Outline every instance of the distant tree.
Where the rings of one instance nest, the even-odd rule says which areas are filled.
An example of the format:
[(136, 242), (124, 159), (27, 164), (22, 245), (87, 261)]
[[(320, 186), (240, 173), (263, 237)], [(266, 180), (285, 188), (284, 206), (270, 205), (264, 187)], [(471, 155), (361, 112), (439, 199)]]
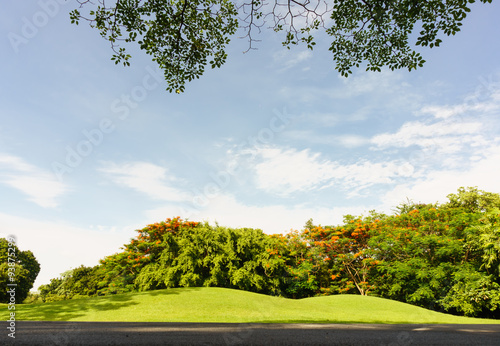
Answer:
[[(307, 0), (276, 0), (268, 2), (261, 0), (235, 1), (225, 0), (117, 0), (112, 2), (84, 0), (77, 0), (81, 7), (71, 12), (71, 21), (77, 25), (81, 19), (89, 21), (91, 26), (97, 29), (103, 38), (110, 41), (115, 63), (128, 64), (131, 57), (119, 42), (137, 42), (140, 48), (153, 57), (164, 72), (168, 91), (184, 92), (185, 83), (201, 76), (206, 66), (219, 67), (226, 62), (227, 55), (225, 50), (230, 38), (240, 26), (249, 42), (249, 50), (254, 48), (255, 34), (265, 27), (285, 33), (284, 45), (288, 47), (302, 43), (312, 50), (316, 43), (314, 36), (320, 29), (333, 38), (329, 48), (332, 53), (336, 68), (343, 76), (348, 76), (354, 67), (358, 67), (366, 61), (366, 70), (379, 71), (385, 66), (393, 70), (404, 68), (411, 70), (424, 65), (424, 59), (412, 46), (438, 47), (442, 41), (442, 35), (456, 35), (475, 0), (355, 0), (337, 1)], [(419, 31), (415, 43), (409, 41), (417, 27)], [(82, 14), (82, 7), (89, 8), (88, 14)], [(493, 0), (479, 0), (485, 4)]]
[(450, 200), (446, 205), (451, 208), (464, 208), (466, 211), (474, 213), (479, 212), (485, 212), (494, 208), (500, 208), (500, 194), (488, 192), (480, 190), (476, 187), (460, 187), (456, 194), (450, 194), (446, 197)]
[[(0, 302), (5, 303), (9, 302), (10, 296), (7, 292), (7, 284), (12, 283), (16, 284), (15, 291), (15, 297), (16, 303), (20, 303), (24, 301), (28, 295), (40, 270), (40, 265), (31, 251), (28, 250), (24, 251), (19, 250), (13, 239), (0, 238), (0, 287), (2, 288), (0, 291)], [(9, 277), (9, 268), (16, 268), (13, 272), (15, 275)], [(9, 279), (12, 277), (13, 281)]]
[(101, 266), (87, 267), (82, 265), (79, 267), (68, 270), (60, 275), (61, 277), (51, 279), (50, 283), (39, 287), (40, 299), (44, 302), (56, 301), (61, 300), (84, 296), (93, 296), (98, 295), (100, 287), (100, 282), (104, 279), (104, 274)]
[(27, 298), (23, 301), (23, 304), (32, 304), (43, 303), (43, 301), (39, 293), (30, 291), (28, 294)]
[(49, 284), (42, 285), (39, 287), (40, 297), (43, 302), (48, 302), (62, 300), (70, 298), (69, 292), (64, 290), (63, 286), (64, 278), (52, 278)]

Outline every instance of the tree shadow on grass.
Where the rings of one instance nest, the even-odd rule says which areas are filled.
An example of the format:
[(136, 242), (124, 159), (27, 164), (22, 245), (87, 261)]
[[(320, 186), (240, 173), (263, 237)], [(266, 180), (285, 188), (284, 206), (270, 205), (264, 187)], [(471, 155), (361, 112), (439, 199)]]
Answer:
[(204, 288), (198, 287), (184, 287), (180, 288), (170, 288), (162, 289), (151, 291), (147, 291), (141, 292), (152, 296), (173, 295), (177, 295), (182, 294), (199, 291), (203, 289)]
[(40, 304), (19, 304), (16, 308), (16, 320), (23, 320), (52, 321), (70, 321), (84, 316), (90, 311), (100, 312), (109, 311), (113, 311), (136, 305), (140, 305), (140, 302), (134, 301), (135, 296), (144, 294), (154, 296), (176, 295), (200, 290), (200, 288), (183, 288), (181, 289), (164, 289), (152, 291), (136, 292), (132, 292), (123, 294), (66, 300)]
[(102, 312), (103, 311), (116, 310), (138, 304), (138, 303), (133, 301), (133, 297), (128, 294), (121, 294), (121, 295), (98, 297), (85, 298), (66, 300), (41, 304), (25, 305), (20, 305), (16, 307), (17, 312), (16, 316), (18, 320), (24, 320), (67, 321), (85, 316), (90, 311)]

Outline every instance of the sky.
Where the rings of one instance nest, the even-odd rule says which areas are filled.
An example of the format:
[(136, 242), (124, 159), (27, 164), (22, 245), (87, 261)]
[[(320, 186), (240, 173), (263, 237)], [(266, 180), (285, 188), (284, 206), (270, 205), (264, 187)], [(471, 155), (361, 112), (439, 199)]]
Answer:
[(319, 36), (314, 52), (299, 46), (288, 50), (281, 45), (284, 36), (264, 29), (255, 45), (258, 49), (243, 53), (249, 46), (239, 31), (228, 46), (228, 62), (187, 85), (184, 94), (168, 94), (162, 73), (146, 54), (131, 46), (131, 67), (116, 66), (111, 60), (110, 44), (86, 24), (72, 25), (68, 17), (75, 3), (62, 0), (6, 1), (0, 14), (0, 87), (0, 237), (15, 235), (20, 250), (31, 250), (42, 266), (34, 288), (79, 265), (94, 266), (104, 257), (119, 251), (143, 226), (175, 216), (230, 227), (258, 228), (269, 234), (300, 230), (311, 217), (316, 225), (339, 225), (346, 214), (365, 215), (371, 210), (392, 214), (395, 207), (409, 200), (424, 203), (442, 203), (460, 187), (474, 186), (489, 192), (500, 193), (500, 27), (497, 20), (500, 3), (474, 5), (459, 34), (444, 39), (440, 47), (419, 49), (427, 62), (417, 71), (406, 70), (374, 72), (357, 70), (347, 79), (335, 71), (327, 37)]

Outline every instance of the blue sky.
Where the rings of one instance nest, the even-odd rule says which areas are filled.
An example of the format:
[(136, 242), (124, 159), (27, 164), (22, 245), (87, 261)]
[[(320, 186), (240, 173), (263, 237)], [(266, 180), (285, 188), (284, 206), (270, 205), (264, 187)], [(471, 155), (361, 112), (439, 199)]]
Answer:
[(439, 49), (421, 49), (427, 63), (418, 71), (355, 72), (347, 79), (339, 76), (334, 67), (327, 39), (320, 37), (313, 53), (303, 47), (287, 50), (281, 46), (282, 36), (263, 31), (256, 50), (243, 54), (248, 42), (235, 37), (228, 50), (228, 62), (220, 69), (207, 71), (203, 77), (187, 85), (185, 94), (167, 94), (161, 74), (147, 56), (132, 47), (132, 66), (126, 68), (112, 64), (110, 45), (84, 23), (71, 26), (68, 13), (74, 6), (62, 0), (9, 1), (0, 15), (1, 92), (0, 97), (0, 234), (15, 234), (21, 250), (32, 250), (42, 266), (35, 288), (73, 267), (97, 264), (99, 259), (115, 252), (145, 225), (176, 216), (228, 226), (260, 228), (267, 233), (281, 233), (301, 228), (309, 218), (322, 225), (341, 223), (344, 214), (365, 214), (370, 210), (391, 213), (393, 208), (408, 198), (416, 202), (442, 202), (461, 186), (476, 186), (487, 191), (500, 193), (500, 28), (497, 20), (500, 4), (475, 4), (460, 33), (444, 41)]

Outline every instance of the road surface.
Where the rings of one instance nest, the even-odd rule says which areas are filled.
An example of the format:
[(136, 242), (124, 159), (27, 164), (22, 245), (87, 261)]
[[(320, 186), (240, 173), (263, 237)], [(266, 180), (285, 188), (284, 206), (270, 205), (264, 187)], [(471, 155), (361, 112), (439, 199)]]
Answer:
[[(109, 322), (55, 322), (17, 321), (15, 327), (15, 339), (7, 335), (12, 332), (4, 326), (0, 341), (0, 345), (69, 345), (73, 346), (82, 345), (86, 346), (97, 345), (220, 345), (225, 346), (248, 345), (362, 345), (397, 346), (420, 345), (477, 345), (486, 346), (491, 345), (500, 346), (500, 324), (493, 325), (465, 325), (401, 324), (397, 325), (377, 324), (276, 324), (254, 323), (165, 323)], [(3, 321), (3, 325), (8, 327), (7, 323)]]

